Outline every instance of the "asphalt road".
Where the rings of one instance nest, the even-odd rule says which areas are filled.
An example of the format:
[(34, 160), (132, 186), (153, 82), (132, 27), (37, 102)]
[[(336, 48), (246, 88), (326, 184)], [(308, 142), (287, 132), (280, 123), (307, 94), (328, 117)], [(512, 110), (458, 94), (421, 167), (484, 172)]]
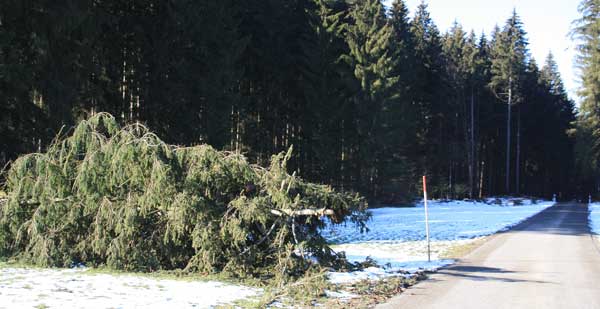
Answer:
[(588, 204), (563, 203), (553, 206), (543, 211), (509, 231), (492, 236), (491, 239), (465, 257), (458, 263), (443, 269), (426, 280), (416, 285), (376, 308), (459, 308), (463, 309), (474, 308), (600, 308), (600, 252), (598, 240), (592, 238), (588, 224)]

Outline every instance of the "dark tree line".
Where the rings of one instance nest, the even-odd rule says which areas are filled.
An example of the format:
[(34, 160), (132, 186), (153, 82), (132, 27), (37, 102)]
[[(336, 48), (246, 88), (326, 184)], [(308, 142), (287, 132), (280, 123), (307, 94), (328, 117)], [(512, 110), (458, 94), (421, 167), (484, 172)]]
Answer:
[(577, 191), (583, 195), (592, 194), (600, 197), (600, 0), (582, 0), (578, 8), (582, 18), (575, 21), (572, 34), (578, 43), (578, 51), (579, 55), (577, 60), (582, 84), (579, 93), (582, 98), (576, 129), (576, 156), (577, 176), (579, 180)]
[(189, 145), (207, 143), (219, 149), (245, 153), (255, 162), (266, 165), (271, 155), (295, 146), (290, 168), (308, 180), (331, 184), (341, 189), (358, 191), (380, 202), (404, 201), (417, 195), (419, 175), (428, 174), (435, 197), (477, 197), (504, 193), (545, 195), (570, 189), (574, 175), (573, 140), (567, 133), (575, 120), (573, 102), (568, 98), (551, 54), (540, 68), (528, 53), (526, 33), (516, 12), (489, 37), (466, 31), (457, 23), (447, 33), (440, 33), (423, 2), (411, 19), (405, 2), (398, 0), (387, 10), (379, 0), (246, 0), (170, 0), (79, 0), (75, 1), (5, 0), (0, 8), (0, 159), (6, 162), (23, 153), (44, 149), (63, 125), (68, 127), (90, 114), (105, 111), (115, 115), (122, 123), (141, 121), (169, 143)]

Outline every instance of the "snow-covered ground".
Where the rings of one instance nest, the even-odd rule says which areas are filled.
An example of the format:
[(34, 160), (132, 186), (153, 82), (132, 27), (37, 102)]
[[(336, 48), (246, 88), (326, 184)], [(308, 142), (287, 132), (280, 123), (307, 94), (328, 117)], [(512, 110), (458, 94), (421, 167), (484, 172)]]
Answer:
[(371, 269), (351, 274), (330, 273), (330, 281), (338, 283), (350, 282), (366, 278), (378, 278), (397, 274), (403, 271), (433, 270), (449, 264), (454, 261), (439, 258), (451, 247), (467, 244), (480, 237), (492, 234), (512, 226), (554, 204), (548, 201), (539, 201), (535, 203), (528, 199), (520, 200), (521, 205), (514, 205), (516, 199), (491, 199), (485, 202), (459, 201), (445, 202), (433, 201), (428, 203), (431, 243), (431, 262), (427, 262), (427, 245), (425, 237), (424, 207), (422, 203), (415, 207), (393, 208), (380, 208), (371, 210), (373, 216), (368, 225), (370, 232), (361, 234), (351, 225), (332, 227), (324, 232), (329, 241), (334, 242), (333, 250), (345, 252), (350, 261), (363, 261), (368, 257), (374, 259), (379, 265), (387, 265), (386, 271)]
[(590, 204), (589, 205), (589, 215), (588, 220), (592, 233), (597, 234), (595, 235), (600, 235), (600, 203), (592, 203)]
[(141, 276), (101, 274), (89, 274), (86, 269), (64, 269), (60, 270), (46, 269), (0, 268), (0, 308), (208, 308), (229, 303), (259, 294), (261, 290), (217, 282), (187, 281), (155, 279)]

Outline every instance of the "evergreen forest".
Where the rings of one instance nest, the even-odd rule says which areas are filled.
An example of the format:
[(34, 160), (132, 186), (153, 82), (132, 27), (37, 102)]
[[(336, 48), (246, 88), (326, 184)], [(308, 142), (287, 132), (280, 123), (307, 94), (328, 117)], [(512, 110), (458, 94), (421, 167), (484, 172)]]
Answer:
[[(552, 53), (545, 59), (533, 59), (528, 48), (528, 34), (516, 9), (489, 34), (464, 29), (458, 22), (446, 32), (439, 31), (424, 1), (411, 13), (403, 0), (396, 0), (387, 8), (378, 0), (197, 0), (68, 0), (64, 1), (4, 0), (0, 6), (0, 164), (8, 169), (21, 154), (55, 151), (64, 136), (76, 134), (75, 125), (85, 119), (114, 119), (114, 126), (148, 127), (165, 144), (186, 147), (209, 145), (233, 158), (242, 154), (252, 166), (269, 167), (275, 154), (286, 153), (286, 177), (300, 177), (312, 183), (327, 185), (341, 192), (357, 192), (374, 204), (405, 203), (420, 195), (420, 176), (427, 175), (432, 197), (461, 199), (510, 194), (565, 198), (588, 193), (598, 195), (600, 182), (600, 0), (583, 0), (579, 7), (581, 18), (573, 23), (572, 38), (578, 42), (582, 102), (578, 109), (568, 96)], [(167, 150), (161, 155), (175, 161), (178, 155)], [(174, 265), (184, 264), (182, 259), (168, 262)], [(249, 172), (244, 177), (259, 177)]]

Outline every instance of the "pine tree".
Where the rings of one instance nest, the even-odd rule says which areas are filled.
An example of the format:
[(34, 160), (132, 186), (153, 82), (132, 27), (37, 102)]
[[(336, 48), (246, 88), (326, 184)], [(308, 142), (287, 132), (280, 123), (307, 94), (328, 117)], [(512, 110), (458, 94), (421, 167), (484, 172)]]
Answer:
[(394, 64), (393, 75), (399, 79), (392, 91), (396, 94), (394, 98), (390, 100), (383, 114), (384, 129), (382, 133), (384, 159), (382, 160), (380, 169), (383, 194), (382, 201), (390, 203), (407, 202), (415, 193), (414, 179), (418, 179), (420, 172), (417, 171), (418, 149), (418, 143), (416, 134), (418, 122), (418, 111), (414, 103), (413, 92), (414, 76), (416, 61), (413, 49), (414, 40), (410, 27), (409, 13), (404, 0), (397, 0), (392, 3), (389, 19), (393, 32), (390, 49)]
[(343, 123), (351, 105), (348, 99), (351, 95), (346, 85), (355, 81), (349, 66), (342, 62), (338, 61), (339, 55), (347, 52), (347, 46), (344, 39), (344, 18), (347, 12), (347, 5), (342, 1), (333, 2), (317, 0), (309, 8), (308, 12), (312, 32), (302, 42), (302, 49), (306, 57), (302, 72), (304, 76), (302, 85), (306, 104), (305, 108), (299, 112), (302, 117), (300, 128), (303, 136), (301, 140), (301, 159), (302, 165), (299, 169), (304, 177), (320, 182), (328, 183), (340, 188), (345, 188), (348, 170), (345, 166), (347, 158), (344, 154), (348, 140), (343, 129)]
[(451, 94), (449, 102), (454, 115), (450, 115), (446, 130), (451, 136), (447, 141), (451, 146), (450, 153), (451, 163), (451, 168), (455, 167), (454, 175), (455, 183), (450, 185), (454, 188), (450, 193), (453, 197), (457, 192), (457, 188), (464, 187), (459, 184), (459, 174), (464, 165), (463, 158), (467, 158), (467, 165), (469, 165), (471, 153), (468, 149), (469, 130), (468, 123), (466, 92), (467, 81), (469, 73), (465, 57), (466, 47), (466, 34), (458, 23), (455, 23), (453, 27), (445, 35), (443, 39), (443, 49), (445, 61), (445, 70), (448, 83), (450, 84)]
[[(540, 73), (540, 83), (544, 86), (544, 91), (549, 97), (550, 112), (546, 115), (551, 115), (553, 119), (552, 124), (548, 126), (552, 128), (553, 132), (547, 137), (547, 141), (551, 141), (548, 151), (551, 156), (551, 160), (546, 167), (552, 171), (552, 184), (550, 189), (554, 192), (562, 192), (574, 190), (573, 181), (575, 167), (573, 131), (573, 125), (576, 119), (575, 114), (575, 104), (567, 95), (562, 79), (552, 53), (550, 52)], [(553, 147), (554, 151), (550, 151)]]
[(380, 172), (379, 168), (382, 157), (381, 148), (384, 144), (380, 139), (382, 128), (382, 113), (387, 110), (389, 101), (394, 95), (392, 89), (397, 84), (398, 78), (393, 75), (394, 64), (392, 59), (391, 42), (393, 33), (392, 28), (386, 19), (384, 7), (379, 0), (361, 0), (353, 4), (350, 13), (351, 22), (348, 26), (346, 39), (350, 52), (342, 57), (353, 69), (354, 75), (359, 82), (360, 88), (354, 97), (355, 111), (355, 125), (357, 134), (356, 156), (356, 179), (363, 191), (376, 195), (379, 188), (378, 180)]
[(482, 33), (477, 43), (473, 65), (474, 70), (470, 82), (473, 89), (473, 102), (475, 107), (473, 121), (476, 128), (476, 132), (475, 136), (476, 142), (475, 148), (476, 176), (477, 197), (482, 197), (485, 193), (494, 191), (491, 185), (491, 181), (494, 173), (490, 170), (490, 166), (494, 161), (493, 156), (499, 152), (495, 151), (496, 133), (498, 126), (497, 110), (499, 105), (496, 104), (488, 85), (491, 78), (490, 73), (491, 68), (490, 53), (490, 43), (484, 33)]
[(475, 117), (477, 108), (476, 106), (478, 101), (476, 97), (480, 86), (481, 88), (482, 72), (480, 54), (477, 44), (477, 36), (472, 30), (465, 43), (465, 50), (463, 54), (463, 60), (467, 73), (466, 92), (467, 100), (466, 107), (467, 113), (465, 129), (468, 158), (469, 188), (469, 197), (473, 198), (477, 190), (476, 177), (478, 173), (477, 164), (477, 155), (476, 130), (477, 132)]
[[(519, 104), (522, 100), (522, 95), (520, 87), (527, 63), (528, 57), (527, 43), (526, 35), (519, 17), (514, 10), (512, 15), (507, 21), (502, 31), (497, 32), (492, 52), (492, 79), (490, 85), (498, 97), (507, 104), (506, 140), (506, 165), (505, 192), (510, 194), (510, 170), (511, 148), (512, 106)], [(519, 169), (519, 152), (520, 142), (519, 140), (520, 132), (517, 128), (517, 154), (516, 158), (517, 164), (517, 172)]]
[(273, 156), (267, 169), (249, 164), (243, 155), (227, 152), (220, 152), (209, 146), (177, 147), (166, 144), (141, 124), (134, 123), (121, 128), (114, 117), (105, 113), (100, 113), (82, 122), (67, 136), (59, 136), (46, 152), (25, 155), (16, 160), (8, 172), (6, 190), (9, 199), (0, 205), (0, 257), (16, 256), (40, 266), (68, 266), (74, 263), (85, 263), (89, 265), (104, 265), (116, 269), (143, 271), (166, 269), (182, 269), (207, 273), (221, 271), (238, 276), (250, 276), (262, 273), (274, 273), (278, 283), (286, 282), (312, 267), (304, 260), (304, 253), (317, 258), (326, 266), (345, 262), (329, 248), (319, 232), (325, 222), (315, 217), (326, 215), (335, 223), (341, 223), (347, 219), (363, 229), (367, 215), (364, 202), (358, 195), (337, 193), (327, 186), (309, 183), (286, 171), (292, 150)]
[(566, 96), (566, 92), (558, 68), (558, 66), (555, 60), (552, 51), (547, 56), (543, 67), (540, 73), (540, 77), (543, 81), (549, 88), (550, 93), (554, 95), (562, 96)]
[(581, 42), (578, 48), (579, 55), (578, 62), (581, 71), (582, 83), (580, 94), (584, 99), (584, 105), (591, 105), (596, 109), (600, 98), (600, 51), (597, 49), (600, 44), (600, 1), (596, 0), (583, 0), (579, 6), (579, 12), (583, 15), (581, 19), (575, 21), (575, 27), (572, 34)]
[(523, 157), (522, 190), (538, 195), (550, 195), (557, 192), (560, 198), (565, 191), (572, 189), (573, 165), (573, 141), (569, 134), (572, 129), (574, 118), (573, 104), (568, 98), (565, 91), (555, 92), (563, 84), (556, 64), (550, 54), (540, 71), (534, 58), (530, 59), (523, 81), (523, 96), (525, 104), (521, 105), (523, 141), (523, 153), (528, 154)]
[[(444, 82), (443, 70), (444, 66), (441, 42), (438, 29), (431, 18), (425, 3), (421, 2), (411, 23), (411, 30), (414, 40), (414, 53), (417, 64), (414, 71), (414, 82), (411, 87), (412, 95), (419, 119), (418, 144), (418, 157), (421, 172), (432, 177), (432, 193), (436, 196), (448, 195), (451, 191), (452, 177), (453, 173), (449, 156), (449, 145), (444, 142), (448, 139), (446, 129), (448, 121), (446, 117), (451, 115), (445, 99), (446, 89)], [(448, 179), (447, 183), (442, 179)]]
[(600, 128), (600, 52), (597, 48), (600, 44), (600, 0), (582, 0), (579, 6), (579, 11), (582, 17), (575, 21), (575, 26), (573, 30), (573, 37), (579, 41), (578, 51), (579, 55), (577, 61), (580, 71), (582, 86), (579, 90), (579, 94), (582, 98), (577, 128), (577, 152), (578, 170), (585, 182), (585, 191), (598, 193), (597, 187), (600, 182), (600, 170), (599, 166), (600, 158), (600, 136), (598, 136), (598, 128)]

